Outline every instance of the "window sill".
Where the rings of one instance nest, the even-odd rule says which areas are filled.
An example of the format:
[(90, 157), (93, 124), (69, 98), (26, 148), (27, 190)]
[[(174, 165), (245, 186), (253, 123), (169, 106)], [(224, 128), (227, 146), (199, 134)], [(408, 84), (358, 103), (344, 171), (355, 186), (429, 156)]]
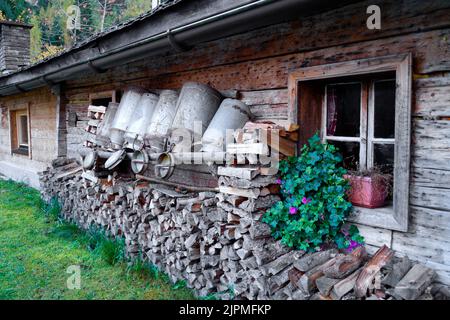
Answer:
[(401, 222), (396, 219), (395, 214), (394, 208), (392, 204), (384, 207), (373, 209), (366, 208), (354, 206), (352, 213), (348, 216), (348, 221), (364, 225), (386, 229), (405, 232), (408, 230)]
[(17, 149), (12, 150), (12, 154), (20, 155), (29, 157), (29, 153), (28, 148), (19, 148)]

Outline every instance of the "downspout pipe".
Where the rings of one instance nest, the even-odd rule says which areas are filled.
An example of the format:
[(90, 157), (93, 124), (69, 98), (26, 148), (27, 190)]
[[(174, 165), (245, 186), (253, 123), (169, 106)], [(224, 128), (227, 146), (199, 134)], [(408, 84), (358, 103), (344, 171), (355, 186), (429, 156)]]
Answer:
[(99, 48), (100, 53), (95, 57), (80, 61), (51, 72), (43, 74), (9, 85), (0, 88), (0, 95), (9, 95), (38, 88), (48, 84), (61, 82), (72, 78), (76, 75), (89, 72), (103, 72), (107, 69), (159, 54), (165, 53), (171, 50), (182, 51), (201, 43), (214, 40), (261, 27), (290, 20), (300, 16), (302, 11), (307, 9), (309, 13), (315, 10), (319, 10), (322, 5), (329, 2), (325, 0), (258, 0), (187, 24), (186, 24), (129, 44), (104, 52)]

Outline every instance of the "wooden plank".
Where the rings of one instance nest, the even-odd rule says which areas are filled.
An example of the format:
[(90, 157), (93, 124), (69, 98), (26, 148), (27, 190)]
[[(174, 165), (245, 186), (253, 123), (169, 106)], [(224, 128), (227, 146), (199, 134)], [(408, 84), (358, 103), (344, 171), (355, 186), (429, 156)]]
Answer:
[(217, 174), (220, 176), (225, 176), (234, 177), (242, 179), (251, 180), (256, 176), (259, 174), (260, 170), (259, 168), (253, 168), (231, 167), (227, 167), (219, 166)]
[(450, 116), (450, 84), (447, 84), (443, 86), (435, 86), (420, 88), (420, 87), (414, 91), (415, 99), (414, 115), (424, 117), (439, 117)]
[(83, 170), (82, 166), (77, 168), (73, 169), (69, 171), (62, 173), (56, 176), (55, 175), (55, 180), (63, 179), (64, 178), (75, 174)]
[(273, 149), (277, 150), (278, 152), (287, 156), (292, 156), (296, 155), (297, 143), (286, 138), (280, 137), (274, 141), (272, 143), (272, 138), (271, 140), (272, 135), (268, 135), (268, 145)]
[(106, 111), (107, 106), (99, 106), (89, 105), (88, 108), (88, 112), (99, 113), (105, 113)]
[(219, 191), (222, 193), (235, 195), (249, 198), (256, 199), (259, 197), (259, 193), (260, 193), (259, 189), (242, 189), (224, 186), (219, 186)]
[(410, 201), (411, 205), (419, 206), (441, 210), (445, 210), (450, 211), (450, 201), (447, 200), (450, 199), (450, 189), (446, 189), (427, 187), (415, 185), (411, 185), (410, 197)]
[(242, 143), (241, 144), (233, 143), (231, 144), (227, 144), (227, 153), (236, 154), (248, 154), (267, 155), (268, 153), (268, 148), (266, 144), (262, 143), (250, 143), (246, 144)]
[(357, 226), (360, 233), (364, 238), (366, 244), (374, 246), (379, 247), (386, 245), (390, 246), (392, 239), (392, 231), (387, 229), (373, 227), (365, 225), (359, 224), (354, 224)]
[(287, 104), (288, 100), (287, 89), (283, 89), (264, 90), (256, 91), (240, 91), (240, 100), (246, 104), (250, 106), (259, 105), (274, 105)]
[(269, 119), (274, 120), (288, 120), (288, 107), (287, 102), (286, 104), (272, 105), (258, 105), (250, 106), (250, 110), (254, 121)]
[(425, 168), (412, 167), (411, 178), (411, 183), (417, 186), (436, 188), (441, 188), (446, 189), (450, 188), (450, 170), (433, 169)]
[(427, 149), (413, 148), (411, 158), (411, 165), (415, 167), (436, 169), (443, 170), (448, 170), (450, 161), (450, 154), (447, 148), (443, 149)]
[[(450, 155), (450, 121), (446, 120), (427, 120), (415, 119), (413, 122), (413, 144), (414, 148), (422, 150), (431, 149), (446, 149)], [(447, 108), (450, 109), (450, 101)]]

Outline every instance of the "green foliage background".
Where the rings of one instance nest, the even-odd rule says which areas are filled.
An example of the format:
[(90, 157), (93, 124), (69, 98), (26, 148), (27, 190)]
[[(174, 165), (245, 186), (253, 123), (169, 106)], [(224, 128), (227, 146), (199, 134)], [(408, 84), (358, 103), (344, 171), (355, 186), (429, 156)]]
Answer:
[[(33, 61), (42, 59), (89, 37), (116, 24), (134, 17), (151, 10), (151, 0), (0, 0), (0, 17), (7, 20), (25, 22), (33, 25), (31, 32), (31, 57)], [(81, 14), (81, 30), (68, 30), (66, 27), (67, 17), (66, 10), (71, 5), (76, 5), (80, 8)]]

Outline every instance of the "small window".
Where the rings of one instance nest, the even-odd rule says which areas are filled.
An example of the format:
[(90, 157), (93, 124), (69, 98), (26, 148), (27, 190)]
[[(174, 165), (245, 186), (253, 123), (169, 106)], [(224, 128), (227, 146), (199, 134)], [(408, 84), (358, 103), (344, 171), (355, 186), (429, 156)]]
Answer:
[(28, 148), (28, 115), (25, 113), (21, 113), (17, 115), (17, 132), (19, 147), (23, 147)]
[(395, 123), (395, 73), (391, 76), (372, 78), (362, 78), (360, 82), (349, 82), (337, 83), (333, 81), (325, 85), (325, 100), (323, 113), (324, 117), (321, 130), (323, 140), (336, 145), (342, 154), (344, 167), (350, 170), (368, 170), (376, 167), (384, 173), (393, 175), (394, 165)]
[(114, 91), (106, 91), (102, 92), (90, 93), (89, 98), (90, 105), (108, 107), (109, 102), (116, 102), (116, 92)]
[(30, 135), (29, 125), (28, 110), (24, 109), (25, 110), (17, 110), (11, 111), (10, 117), (11, 133), (11, 147), (12, 153), (25, 155), (29, 155), (30, 143), (29, 139)]
[(315, 132), (320, 131), (322, 139), (337, 146), (342, 154), (344, 167), (351, 170), (360, 169), (364, 170), (376, 167), (385, 172), (393, 175), (393, 188), (390, 204), (382, 208), (370, 209), (356, 207), (349, 220), (366, 225), (400, 231), (407, 231), (408, 227), (411, 124), (411, 54), (372, 58), (301, 68), (290, 73), (288, 81), (289, 115), (290, 122), (299, 123), (299, 149)]

